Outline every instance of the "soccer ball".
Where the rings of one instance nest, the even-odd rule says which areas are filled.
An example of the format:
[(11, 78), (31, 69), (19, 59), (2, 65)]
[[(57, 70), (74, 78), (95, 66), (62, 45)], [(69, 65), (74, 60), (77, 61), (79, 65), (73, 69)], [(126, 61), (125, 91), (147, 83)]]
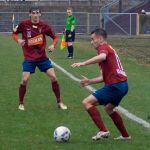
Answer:
[(60, 142), (65, 142), (69, 141), (71, 134), (70, 130), (68, 128), (64, 126), (59, 126), (61, 127), (57, 127), (54, 132), (54, 137), (55, 141)]

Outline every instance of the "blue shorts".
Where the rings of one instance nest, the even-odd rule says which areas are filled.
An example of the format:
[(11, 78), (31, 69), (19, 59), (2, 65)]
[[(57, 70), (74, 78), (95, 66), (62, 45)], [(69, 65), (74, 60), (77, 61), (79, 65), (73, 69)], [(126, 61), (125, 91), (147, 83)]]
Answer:
[(93, 96), (96, 97), (96, 98), (100, 104), (101, 105), (107, 105), (109, 103), (113, 104), (114, 106), (118, 106), (122, 98), (127, 94), (128, 90), (128, 82), (126, 81), (122, 81), (124, 82), (120, 82), (115, 84), (109, 85), (105, 85), (103, 88), (99, 89), (92, 93)]
[(51, 60), (47, 59), (45, 59), (43, 60), (36, 61), (30, 60), (24, 60), (22, 64), (23, 70), (23, 72), (27, 72), (34, 73), (37, 66), (41, 72), (46, 72), (49, 68), (53, 68)]

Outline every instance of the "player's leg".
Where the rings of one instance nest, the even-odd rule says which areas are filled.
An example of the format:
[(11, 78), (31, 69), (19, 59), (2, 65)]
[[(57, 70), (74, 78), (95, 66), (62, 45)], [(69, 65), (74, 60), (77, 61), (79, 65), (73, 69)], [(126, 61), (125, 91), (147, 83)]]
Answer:
[(73, 42), (69, 42), (67, 43), (68, 53), (68, 58), (72, 59), (73, 57), (74, 47), (73, 46)]
[(93, 140), (97, 140), (101, 138), (108, 137), (109, 133), (109, 132), (105, 126), (100, 113), (97, 109), (96, 106), (100, 104), (99, 103), (96, 97), (92, 95), (89, 96), (82, 101), (84, 102), (82, 102), (84, 107), (92, 119), (95, 124), (99, 129), (99, 132), (95, 135), (97, 136), (92, 137)]
[(46, 72), (46, 73), (51, 80), (51, 83), (52, 89), (55, 95), (57, 101), (58, 107), (65, 110), (66, 108), (67, 110), (67, 106), (62, 103), (60, 91), (59, 83), (58, 82), (53, 68), (49, 68)]
[(125, 139), (130, 139), (129, 135), (126, 129), (121, 116), (117, 111), (114, 111), (114, 108), (117, 107), (110, 103), (105, 106), (105, 110), (110, 117), (113, 121), (116, 126), (120, 132), (121, 134), (120, 138)]
[(114, 84), (110, 86), (109, 87), (109, 93), (106, 95), (110, 95), (108, 96), (109, 102), (105, 107), (105, 110), (113, 121), (116, 126), (120, 132), (121, 134), (121, 136), (116, 139), (129, 139), (131, 138), (128, 133), (123, 122), (122, 118), (118, 112), (113, 110), (115, 109), (114, 108), (119, 105), (123, 97), (127, 94), (128, 90), (128, 84), (125, 80), (125, 82), (122, 82)]
[(75, 31), (73, 32), (71, 32), (67, 30), (66, 33), (66, 39), (68, 52), (68, 56), (67, 57), (72, 59), (73, 57), (74, 50), (73, 43), (75, 39)]
[(50, 78), (51, 82), (52, 89), (55, 95), (57, 101), (58, 107), (59, 108), (63, 109), (67, 109), (67, 106), (62, 103), (61, 98), (59, 83), (58, 82), (53, 68), (52, 63), (50, 59), (46, 59), (46, 60), (39, 61), (37, 65), (41, 72), (45, 72), (48, 76)]
[(60, 93), (60, 89), (56, 76), (53, 68), (51, 68), (47, 70), (46, 73), (51, 80), (52, 89), (56, 97), (57, 101), (58, 104), (61, 100)]
[(73, 44), (75, 40), (75, 29), (72, 33), (71, 31), (71, 35), (70, 42), (68, 42), (68, 46), (70, 50), (70, 57), (68, 58), (73, 58), (74, 54), (74, 48)]
[(26, 89), (27, 83), (29, 79), (30, 75), (30, 72), (24, 72), (23, 71), (22, 76), (19, 88), (19, 107), (17, 107), (21, 110), (24, 110), (24, 97), (26, 93)]
[(23, 71), (21, 80), (19, 88), (19, 107), (17, 107), (21, 110), (24, 110), (24, 97), (26, 92), (26, 88), (28, 80), (29, 80), (30, 74), (35, 72), (36, 64), (34, 61), (24, 60), (22, 64)]

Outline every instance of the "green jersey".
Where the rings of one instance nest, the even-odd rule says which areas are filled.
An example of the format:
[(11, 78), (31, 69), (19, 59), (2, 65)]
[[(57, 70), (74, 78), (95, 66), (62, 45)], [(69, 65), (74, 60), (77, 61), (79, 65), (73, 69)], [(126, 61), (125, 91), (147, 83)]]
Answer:
[(76, 22), (76, 18), (75, 17), (71, 15), (72, 16), (68, 16), (66, 19), (66, 30), (70, 30), (71, 32), (71, 28), (73, 24), (74, 26)]

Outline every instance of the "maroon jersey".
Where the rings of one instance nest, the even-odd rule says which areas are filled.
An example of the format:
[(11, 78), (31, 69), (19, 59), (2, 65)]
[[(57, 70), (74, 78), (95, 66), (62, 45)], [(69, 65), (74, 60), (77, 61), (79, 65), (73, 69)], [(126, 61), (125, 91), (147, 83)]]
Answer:
[(34, 24), (30, 21), (32, 20), (27, 20), (23, 21), (14, 29), (13, 34), (17, 34), (21, 33), (22, 35), (22, 39), (25, 40), (25, 45), (21, 48), (23, 49), (24, 59), (27, 60), (40, 60), (48, 58), (45, 51), (46, 45), (46, 35), (51, 37), (53, 40), (53, 42), (54, 46), (57, 42), (54, 40), (58, 38), (57, 37), (48, 24), (42, 21), (41, 20), (38, 24)]
[(105, 44), (100, 45), (98, 49), (98, 54), (105, 53), (106, 55), (106, 60), (99, 63), (99, 65), (102, 71), (103, 79), (105, 84), (108, 85), (121, 82), (121, 81), (125, 81), (127, 80), (127, 76), (125, 72), (124, 71), (119, 58), (115, 50), (109, 45), (105, 43)]

